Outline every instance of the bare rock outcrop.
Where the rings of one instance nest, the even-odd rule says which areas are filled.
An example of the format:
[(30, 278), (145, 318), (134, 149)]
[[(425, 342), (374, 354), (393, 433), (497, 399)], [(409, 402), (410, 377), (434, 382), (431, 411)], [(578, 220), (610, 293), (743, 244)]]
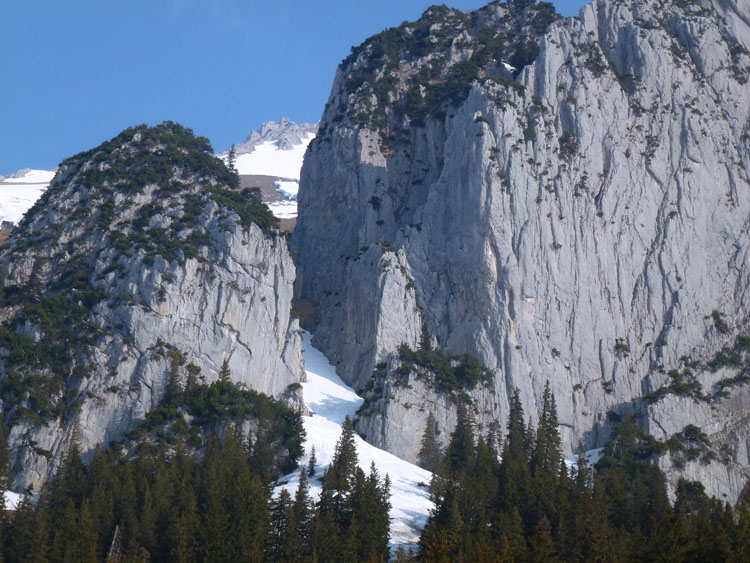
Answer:
[(74, 439), (84, 455), (123, 437), (160, 403), (170, 382), (183, 387), (188, 380), (214, 382), (225, 361), (233, 381), (300, 407), (299, 381), (304, 377), (298, 321), (290, 315), (295, 268), (273, 217), (254, 192), (240, 190), (238, 178), (210, 154), (209, 142), (176, 124), (166, 123), (153, 128), (135, 127), (97, 148), (65, 161), (47, 192), (17, 227), (0, 257), (4, 287), (1, 369), (4, 377), (2, 403), (10, 433), (15, 489), (37, 488), (50, 477)]
[[(747, 359), (750, 189), (750, 25), (746, 6), (728, 1), (675, 2), (595, 0), (574, 19), (556, 19), (535, 3), (493, 4), (471, 13), (431, 8), (421, 20), (387, 31), (355, 49), (338, 70), (316, 139), (311, 143), (302, 172), (298, 222), (291, 245), (298, 265), (297, 294), (315, 306), (315, 341), (350, 384), (364, 390), (375, 366), (393, 356), (400, 341), (414, 346), (423, 322), (440, 347), (455, 353), (471, 352), (495, 373), (493, 399), (475, 413), (480, 424), (507, 420), (509, 396), (516, 387), (529, 414), (535, 414), (546, 380), (556, 395), (564, 448), (570, 453), (581, 440), (587, 449), (602, 445), (609, 433), (611, 413), (634, 409), (648, 431), (664, 441), (694, 423), (708, 435), (707, 455), (673, 471), (691, 477), (711, 476), (706, 491), (735, 500), (748, 475), (750, 394)], [(399, 434), (420, 435), (422, 418), (398, 411), (401, 420), (383, 424), (396, 402), (427, 414), (436, 400), (418, 389), (394, 389), (360, 425), (370, 440), (412, 460), (419, 441), (400, 439)], [(387, 276), (400, 291), (382, 291)], [(397, 261), (401, 269), (389, 275), (386, 264)]]

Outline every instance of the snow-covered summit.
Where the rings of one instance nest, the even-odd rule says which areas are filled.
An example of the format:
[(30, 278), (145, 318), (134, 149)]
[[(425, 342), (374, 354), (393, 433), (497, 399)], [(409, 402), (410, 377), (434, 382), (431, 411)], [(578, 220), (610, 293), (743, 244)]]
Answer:
[(317, 132), (318, 124), (298, 124), (283, 116), (279, 122), (269, 121), (263, 122), (259, 130), (255, 130), (250, 133), (244, 142), (235, 145), (235, 151), (238, 156), (245, 154), (252, 153), (258, 146), (272, 143), (277, 150), (294, 150), (299, 145), (307, 145)]
[[(245, 141), (235, 145), (235, 167), (240, 176), (268, 176), (275, 179), (276, 189), (268, 191), (262, 190), (264, 202), (268, 204), (272, 212), (278, 217), (284, 219), (296, 218), (297, 214), (296, 194), (305, 153), (309, 144), (316, 135), (318, 124), (298, 124), (282, 117), (279, 122), (267, 121), (262, 124), (259, 130), (252, 131)], [(227, 163), (228, 151), (216, 155)], [(251, 185), (258, 180), (253, 178)], [(254, 184), (261, 186), (262, 181)]]
[[(261, 175), (293, 180), (299, 180), (300, 174), (305, 152), (310, 142), (315, 136), (317, 129), (317, 124), (297, 124), (283, 117), (279, 122), (267, 121), (262, 124), (260, 130), (252, 131), (244, 142), (234, 145), (236, 157), (235, 166), (240, 175)], [(217, 155), (226, 162), (228, 155), (228, 150)]]

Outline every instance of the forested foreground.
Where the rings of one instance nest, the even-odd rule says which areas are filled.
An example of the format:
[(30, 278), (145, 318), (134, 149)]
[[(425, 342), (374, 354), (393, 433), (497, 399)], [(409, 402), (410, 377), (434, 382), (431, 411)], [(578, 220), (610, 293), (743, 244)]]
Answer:
[[(169, 446), (143, 445), (135, 457), (111, 447), (98, 452), (87, 466), (73, 446), (53, 482), (42, 491), (35, 505), (24, 499), (15, 512), (2, 512), (2, 555), (5, 561), (258, 561), (379, 562), (389, 560), (389, 479), (372, 466), (368, 475), (358, 467), (352, 422), (347, 419), (331, 465), (322, 475), (303, 469), (294, 496), (285, 490), (272, 496), (272, 479), (278, 477), (257, 464), (261, 451), (229, 426), (222, 439), (212, 436), (200, 454), (179, 441)], [(445, 452), (439, 452), (428, 424), (419, 461), (435, 472), (429, 489), (436, 506), (422, 534), (418, 554), (409, 555), (399, 548), (394, 554), (396, 560), (491, 562), (518, 561), (750, 561), (750, 495), (745, 495), (736, 509), (706, 496), (700, 483), (680, 481), (673, 506), (668, 500), (665, 476), (651, 461), (653, 441), (627, 416), (617, 425), (599, 463), (592, 469), (582, 459), (571, 472), (562, 457), (554, 397), (547, 387), (537, 429), (528, 426), (518, 393), (513, 395), (511, 412), (502, 441), (497, 431), (477, 437), (467, 406), (460, 409), (459, 423)], [(320, 480), (322, 492), (318, 502), (311, 498), (309, 480)], [(0, 457), (7, 470), (7, 449)]]
[(24, 499), (15, 513), (6, 512), (2, 522), (2, 554), (5, 561), (39, 562), (50, 561), (90, 562), (113, 561), (210, 561), (221, 562), (248, 561), (384, 561), (388, 559), (389, 511), (389, 478), (381, 478), (373, 466), (368, 475), (358, 468), (352, 426), (349, 422), (340, 437), (331, 467), (321, 476), (322, 493), (319, 503), (310, 498), (308, 477), (304, 469), (294, 497), (285, 491), (273, 497), (270, 478), (253, 469), (253, 451), (231, 427), (222, 442), (214, 436), (200, 457), (179, 444), (171, 451), (145, 451), (135, 459), (126, 460), (109, 448), (97, 454), (87, 468), (74, 446), (53, 483), (42, 492), (36, 507)]
[(510, 415), (501, 449), (496, 436), (476, 437), (468, 411), (462, 408), (459, 424), (444, 455), (437, 454), (429, 431), (423, 439), (422, 462), (434, 466), (435, 474), (430, 491), (437, 506), (420, 539), (423, 561), (467, 562), (544, 561), (750, 561), (750, 494), (745, 493), (737, 509), (705, 495), (702, 484), (680, 480), (673, 506), (668, 500), (665, 474), (651, 462), (654, 441), (627, 416), (616, 427), (600, 461), (591, 469), (581, 458), (573, 471), (568, 471), (562, 457), (555, 401), (547, 386), (537, 429), (527, 425), (518, 392), (513, 395)]

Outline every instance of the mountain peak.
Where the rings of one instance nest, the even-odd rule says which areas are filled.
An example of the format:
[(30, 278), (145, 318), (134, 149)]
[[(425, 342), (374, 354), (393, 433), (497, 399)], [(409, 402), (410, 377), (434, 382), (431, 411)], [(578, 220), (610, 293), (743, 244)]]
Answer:
[(283, 116), (279, 121), (266, 121), (262, 123), (260, 129), (252, 131), (247, 137), (245, 141), (235, 145), (235, 149), (237, 156), (254, 152), (257, 146), (262, 144), (271, 142), (276, 144), (277, 148), (284, 150), (292, 150), (294, 146), (301, 145), (317, 133), (318, 123), (310, 124), (308, 123), (298, 124)]

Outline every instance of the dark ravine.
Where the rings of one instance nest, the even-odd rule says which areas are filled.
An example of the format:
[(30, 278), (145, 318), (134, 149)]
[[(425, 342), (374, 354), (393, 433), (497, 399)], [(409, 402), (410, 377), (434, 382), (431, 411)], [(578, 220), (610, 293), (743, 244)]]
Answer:
[[(659, 462), (673, 480), (680, 474), (703, 481), (708, 493), (735, 501), (748, 477), (750, 389), (747, 384), (748, 350), (740, 344), (750, 329), (748, 310), (750, 183), (750, 13), (746, 4), (723, 0), (673, 1), (594, 0), (576, 19), (557, 19), (543, 2), (494, 3), (470, 13), (433, 7), (419, 21), (379, 34), (355, 49), (338, 70), (316, 139), (310, 145), (302, 172), (298, 221), (291, 244), (298, 268), (295, 292), (309, 309), (315, 340), (348, 383), (363, 391), (379, 363), (396, 370), (394, 353), (402, 342), (415, 348), (424, 322), (438, 347), (453, 353), (470, 352), (495, 373), (493, 385), (469, 391), (480, 428), (507, 418), (511, 391), (517, 387), (528, 412), (536, 412), (547, 379), (557, 399), (565, 451), (602, 446), (610, 430), (609, 413), (633, 410), (646, 430), (664, 442), (692, 423), (707, 434), (713, 454), (687, 462), (667, 453)], [(413, 461), (427, 412), (432, 411), (447, 436), (455, 422), (455, 409), (442, 393), (424, 385), (392, 386), (358, 422), (369, 440)]]
[(54, 472), (74, 439), (86, 459), (97, 446), (120, 440), (164, 400), (170, 383), (215, 382), (225, 361), (233, 381), (299, 408), (301, 404), (298, 382), (304, 379), (298, 322), (290, 313), (295, 269), (275, 220), (257, 194), (240, 188), (238, 178), (213, 156), (207, 140), (172, 122), (157, 126), (131, 128), (98, 147), (63, 161), (49, 189), (14, 231), (0, 255), (3, 290), (0, 336), (0, 370), (3, 376), (2, 406), (9, 429), (15, 490), (38, 489)]

